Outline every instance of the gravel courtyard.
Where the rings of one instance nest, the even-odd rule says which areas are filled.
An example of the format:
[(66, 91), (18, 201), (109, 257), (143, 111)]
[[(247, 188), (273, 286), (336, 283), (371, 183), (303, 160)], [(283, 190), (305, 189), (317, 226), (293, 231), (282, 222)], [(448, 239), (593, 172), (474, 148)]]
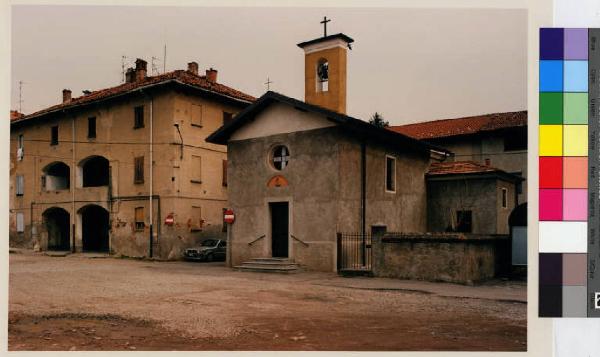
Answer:
[(58, 257), (27, 253), (10, 255), (9, 350), (471, 350), (526, 351), (526, 287), (525, 283), (505, 282), (474, 286), (369, 278), (344, 278), (331, 273), (304, 272), (287, 275), (239, 272), (228, 269), (221, 263), (160, 262), (110, 258), (94, 258), (80, 254)]

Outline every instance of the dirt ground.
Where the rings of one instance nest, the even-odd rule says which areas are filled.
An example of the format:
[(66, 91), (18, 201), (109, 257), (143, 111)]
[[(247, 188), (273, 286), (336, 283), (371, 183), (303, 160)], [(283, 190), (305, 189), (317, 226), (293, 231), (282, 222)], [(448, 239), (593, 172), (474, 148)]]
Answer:
[(228, 269), (221, 263), (155, 262), (107, 258), (94, 259), (81, 255), (60, 257), (26, 254), (10, 254), (9, 350), (350, 350), (414, 350), (526, 351), (526, 285), (516, 282), (496, 282), (482, 286), (470, 286), (371, 278), (342, 278), (334, 274), (306, 272), (286, 275), (238, 272)]

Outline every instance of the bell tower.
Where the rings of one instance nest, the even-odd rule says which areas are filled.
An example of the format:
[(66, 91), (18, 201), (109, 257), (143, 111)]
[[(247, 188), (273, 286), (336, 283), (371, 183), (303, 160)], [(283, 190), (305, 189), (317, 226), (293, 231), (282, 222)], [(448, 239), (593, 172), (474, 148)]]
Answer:
[(297, 45), (305, 51), (305, 102), (310, 104), (317, 105), (346, 115), (346, 87), (347, 65), (347, 49), (351, 49), (350, 44), (355, 40), (341, 33), (327, 36), (327, 22), (332, 21), (326, 18), (321, 22), (324, 26), (324, 36), (316, 39), (300, 43)]

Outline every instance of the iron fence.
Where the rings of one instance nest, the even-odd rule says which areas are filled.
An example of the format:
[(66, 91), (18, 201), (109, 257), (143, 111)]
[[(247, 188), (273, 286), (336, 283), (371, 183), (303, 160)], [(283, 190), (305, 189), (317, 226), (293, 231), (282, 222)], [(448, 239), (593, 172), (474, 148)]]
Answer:
[(372, 268), (372, 238), (370, 234), (354, 233), (337, 233), (337, 269), (339, 273), (348, 272), (370, 272)]

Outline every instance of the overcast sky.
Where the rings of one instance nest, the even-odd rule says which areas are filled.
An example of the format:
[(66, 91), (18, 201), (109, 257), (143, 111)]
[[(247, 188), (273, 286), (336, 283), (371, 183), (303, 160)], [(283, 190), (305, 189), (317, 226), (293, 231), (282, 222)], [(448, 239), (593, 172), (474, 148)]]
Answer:
[(328, 27), (328, 34), (342, 32), (355, 39), (353, 50), (348, 52), (348, 114), (367, 120), (376, 110), (393, 124), (398, 124), (495, 112), (526, 110), (526, 57), (527, 13), (523, 10), (468, 9), (252, 8), (69, 6), (14, 6), (12, 14), (12, 109), (18, 109), (19, 80), (23, 81), (23, 112), (30, 113), (61, 101), (63, 88), (71, 88), (75, 97), (86, 89), (94, 90), (117, 85), (121, 82), (121, 56), (127, 56), (129, 65), (138, 57), (147, 60), (150, 73), (152, 56), (157, 57), (156, 66), (162, 73), (163, 44), (167, 44), (166, 70), (185, 69), (188, 61), (197, 61), (201, 69), (213, 67), (219, 70), (218, 81), (258, 97), (266, 91), (265, 83), (267, 76), (274, 82), (270, 89), (303, 100), (303, 52), (296, 44), (322, 35), (321, 19), (325, 15), (332, 19)]

